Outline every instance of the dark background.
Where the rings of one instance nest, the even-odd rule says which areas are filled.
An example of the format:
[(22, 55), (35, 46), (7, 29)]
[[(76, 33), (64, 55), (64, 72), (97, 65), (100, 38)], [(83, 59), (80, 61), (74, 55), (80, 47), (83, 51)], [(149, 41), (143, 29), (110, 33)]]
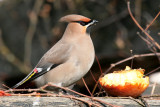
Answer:
[[(95, 47), (96, 55), (100, 62), (103, 72), (108, 68), (111, 64), (131, 56), (133, 54), (137, 54), (152, 53), (145, 43), (137, 34), (137, 32), (141, 32), (130, 17), (127, 9), (127, 5), (125, 0), (0, 0), (0, 80), (9, 86), (11, 86), (15, 84), (22, 79), (25, 75), (29, 73), (39, 60), (45, 52), (59, 40), (63, 34), (66, 24), (60, 23), (58, 22), (59, 18), (69, 14), (78, 14), (94, 19), (98, 20), (100, 22), (92, 29), (91, 36)], [(150, 23), (159, 11), (160, 5), (160, 0), (131, 0), (131, 9), (136, 19), (140, 24), (144, 28)], [(148, 72), (155, 68), (159, 65), (157, 57), (145, 57), (143, 58), (137, 58), (133, 60), (133, 68), (144, 68)], [(153, 23), (149, 29), (149, 33), (159, 44), (160, 38), (158, 34), (160, 30), (160, 26), (159, 21), (160, 17), (158, 17), (156, 21)], [(96, 60), (91, 70), (96, 78), (101, 74)], [(88, 86), (92, 86), (94, 82), (92, 78), (89, 73), (85, 78), (87, 82)], [(124, 69), (126, 65), (131, 65), (131, 60), (114, 67), (117, 69)], [(78, 83), (81, 87), (84, 84), (80, 81)], [(130, 50), (133, 50), (133, 53), (131, 54)], [(143, 37), (145, 35), (142, 33)]]

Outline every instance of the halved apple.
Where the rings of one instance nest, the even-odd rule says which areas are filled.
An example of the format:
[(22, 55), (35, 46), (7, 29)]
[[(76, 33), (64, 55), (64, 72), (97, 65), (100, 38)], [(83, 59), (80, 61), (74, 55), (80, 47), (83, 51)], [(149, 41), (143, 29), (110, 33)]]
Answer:
[(125, 96), (137, 97), (143, 93), (145, 91), (149, 84), (149, 78), (148, 76), (144, 76), (144, 71), (146, 70), (142, 69), (132, 69), (128, 66), (127, 65), (125, 70), (117, 71), (115, 71), (112, 73), (107, 74), (103, 77), (99, 79), (99, 82), (100, 84), (103, 88), (108, 94), (109, 95), (114, 96), (118, 96), (127, 97)]

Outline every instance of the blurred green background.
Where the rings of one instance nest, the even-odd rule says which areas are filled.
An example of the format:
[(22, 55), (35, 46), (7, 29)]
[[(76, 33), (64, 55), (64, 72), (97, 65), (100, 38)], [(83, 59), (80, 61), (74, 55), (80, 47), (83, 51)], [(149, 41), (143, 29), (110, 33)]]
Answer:
[[(130, 56), (131, 56), (130, 50), (133, 50), (133, 55), (136, 54), (150, 53), (151, 52), (144, 41), (137, 35), (137, 31), (141, 32), (130, 17), (127, 9), (127, 5), (125, 0), (0, 0), (0, 80), (7, 84), (11, 86), (15, 84), (19, 81), (27, 74), (31, 71), (31, 70), (37, 63), (44, 53), (60, 39), (65, 29), (66, 24), (58, 22), (59, 18), (65, 15), (72, 14), (78, 14), (83, 15), (90, 18), (98, 20), (99, 22), (92, 30), (91, 35), (95, 48), (96, 54), (100, 62), (101, 66), (104, 71), (109, 67), (111, 63), (114, 63)], [(160, 7), (160, 0), (131, 0), (131, 6), (132, 12), (137, 20), (140, 24), (144, 28), (150, 23), (159, 11)], [(133, 67), (137, 68), (141, 67), (147, 70), (147, 72), (155, 68), (159, 65), (157, 57), (148, 57), (146, 58), (136, 58), (133, 62)], [(160, 17), (159, 16), (149, 29), (150, 35), (160, 44), (160, 36), (158, 36), (160, 29), (160, 25), (159, 21)], [(91, 69), (96, 77), (97, 79), (100, 74), (98, 65), (96, 61)], [(125, 68), (126, 65), (130, 65), (132, 63), (130, 61), (120, 65), (116, 69)], [(89, 77), (85, 77), (88, 81)]]

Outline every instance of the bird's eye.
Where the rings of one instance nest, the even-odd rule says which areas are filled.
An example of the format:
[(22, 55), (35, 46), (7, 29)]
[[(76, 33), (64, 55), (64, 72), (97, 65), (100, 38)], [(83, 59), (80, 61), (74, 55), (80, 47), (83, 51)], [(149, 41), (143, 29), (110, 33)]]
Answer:
[(85, 22), (81, 21), (78, 22), (83, 26), (87, 25), (86, 24)]
[(89, 22), (79, 21), (74, 21), (82, 25), (83, 26), (85, 26), (91, 22), (93, 21), (91, 19)]

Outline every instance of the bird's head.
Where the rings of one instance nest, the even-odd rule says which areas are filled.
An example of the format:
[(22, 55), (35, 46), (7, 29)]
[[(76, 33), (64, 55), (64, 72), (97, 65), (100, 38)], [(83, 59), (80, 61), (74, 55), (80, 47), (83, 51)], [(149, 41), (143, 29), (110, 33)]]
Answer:
[(81, 15), (71, 14), (73, 15), (68, 15), (61, 18), (60, 21), (61, 22), (68, 22), (69, 24), (67, 28), (72, 32), (79, 33), (90, 33), (90, 29), (92, 25), (95, 25), (98, 21), (90, 19), (90, 18), (85, 17)]

